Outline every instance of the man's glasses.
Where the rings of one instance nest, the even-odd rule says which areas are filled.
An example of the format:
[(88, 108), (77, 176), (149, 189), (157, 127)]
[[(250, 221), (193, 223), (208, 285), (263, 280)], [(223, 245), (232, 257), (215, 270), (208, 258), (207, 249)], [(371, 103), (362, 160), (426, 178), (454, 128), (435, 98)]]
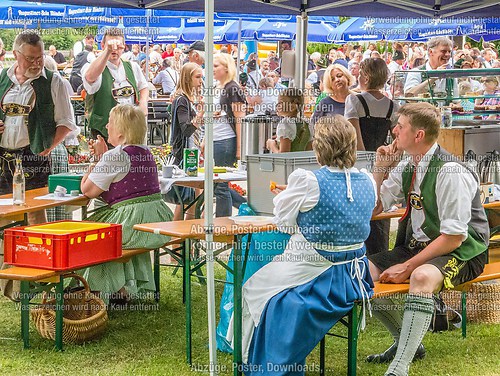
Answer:
[(19, 50), (17, 50), (18, 53), (22, 55), (25, 60), (31, 64), (35, 63), (35, 62), (39, 63), (43, 62), (44, 56), (44, 55), (37, 57), (27, 56), (24, 54)]

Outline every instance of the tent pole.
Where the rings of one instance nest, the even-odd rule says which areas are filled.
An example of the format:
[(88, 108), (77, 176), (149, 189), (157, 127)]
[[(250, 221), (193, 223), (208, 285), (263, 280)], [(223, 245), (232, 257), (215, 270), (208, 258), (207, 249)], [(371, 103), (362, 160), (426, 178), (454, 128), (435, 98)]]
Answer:
[(305, 11), (299, 16), (297, 16), (296, 31), (295, 61), (294, 87), (299, 88), (304, 88), (305, 84), (305, 70), (307, 55), (307, 27), (308, 17)]
[[(242, 23), (242, 18), (239, 18), (238, 23), (238, 30), (237, 49), (237, 71), (239, 75), (240, 72), (240, 68), (241, 60), (240, 53), (241, 47), (241, 43)], [(239, 76), (238, 75), (238, 80), (239, 80)]]
[(150, 19), (151, 9), (147, 9), (145, 10), (146, 22), (146, 54), (145, 75), (146, 79), (148, 82), (150, 81), (149, 76), (150, 61), (149, 54), (149, 27)]
[(214, 191), (213, 178), (213, 169), (214, 163), (213, 154), (213, 96), (211, 91), (213, 87), (213, 48), (214, 16), (214, 2), (210, 0), (205, 0), (205, 88), (207, 88), (204, 93), (205, 101), (205, 141), (205, 173), (204, 192), (205, 212), (204, 219), (207, 248), (206, 260), (207, 276), (207, 294), (208, 316), (210, 375), (217, 375), (216, 335), (215, 314), (215, 285), (214, 274), (213, 211), (213, 195)]

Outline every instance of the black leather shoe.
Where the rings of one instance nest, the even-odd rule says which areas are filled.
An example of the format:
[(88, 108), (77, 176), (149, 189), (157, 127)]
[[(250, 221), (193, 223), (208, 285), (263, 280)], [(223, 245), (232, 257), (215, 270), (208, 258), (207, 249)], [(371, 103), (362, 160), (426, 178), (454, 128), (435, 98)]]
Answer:
[[(397, 346), (395, 342), (384, 352), (379, 354), (375, 354), (369, 355), (366, 359), (367, 362), (374, 363), (387, 363), (391, 362), (394, 358), (397, 350)], [(413, 361), (421, 359), (425, 357), (425, 349), (423, 345), (424, 344), (420, 344), (414, 356)]]

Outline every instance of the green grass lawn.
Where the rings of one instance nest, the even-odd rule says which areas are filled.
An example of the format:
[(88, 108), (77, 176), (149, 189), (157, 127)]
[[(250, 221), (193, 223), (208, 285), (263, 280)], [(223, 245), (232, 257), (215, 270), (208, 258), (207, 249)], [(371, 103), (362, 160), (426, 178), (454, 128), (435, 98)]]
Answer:
[[(173, 277), (169, 268), (162, 268), (161, 299), (158, 307), (152, 302), (143, 302), (142, 310), (111, 311), (108, 331), (101, 340), (80, 346), (66, 346), (64, 352), (55, 352), (52, 341), (41, 338), (32, 324), (30, 332), (31, 338), (31, 349), (23, 351), (20, 333), (20, 316), (17, 305), (5, 299), (0, 299), (0, 375), (150, 375), (183, 375), (206, 374), (203, 370), (208, 361), (207, 309), (205, 286), (199, 285), (193, 278), (193, 369), (185, 363), (184, 321), (184, 307), (182, 303), (182, 281), (180, 273)], [(424, 339), (428, 357), (412, 366), (410, 375), (433, 376), (487, 376), (500, 375), (500, 325), (469, 324), (467, 339), (463, 340), (459, 330), (436, 334), (428, 333)], [(366, 364), (363, 359), (372, 352), (380, 352), (390, 345), (391, 339), (375, 319), (369, 319), (366, 331), (360, 335), (358, 347), (358, 375), (383, 375), (387, 366)], [(327, 339), (327, 375), (346, 375), (346, 340), (332, 337)], [(218, 353), (218, 359), (224, 375), (231, 374), (231, 355)], [(308, 365), (319, 365), (319, 352), (316, 348), (308, 359)], [(219, 300), (223, 288), (222, 284), (217, 284), (217, 296)], [(339, 333), (346, 333), (340, 325), (333, 330)], [(223, 277), (222, 268), (217, 267), (218, 277)], [(307, 374), (316, 375), (317, 370)]]

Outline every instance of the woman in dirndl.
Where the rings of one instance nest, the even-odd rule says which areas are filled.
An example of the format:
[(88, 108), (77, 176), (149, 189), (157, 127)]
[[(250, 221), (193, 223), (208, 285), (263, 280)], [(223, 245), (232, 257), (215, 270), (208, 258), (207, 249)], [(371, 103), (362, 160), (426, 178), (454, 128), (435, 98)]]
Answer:
[[(143, 143), (147, 128), (145, 117), (139, 108), (129, 105), (118, 105), (111, 110), (107, 128), (109, 136), (107, 141), (116, 148), (109, 150), (104, 139), (99, 136), (97, 141), (90, 146), (91, 152), (98, 160), (97, 164), (90, 166), (81, 183), (81, 192), (89, 198), (100, 198), (106, 202), (107, 206), (102, 207), (89, 217), (90, 221), (122, 224), (122, 249), (131, 249), (142, 248), (155, 249), (167, 243), (170, 238), (166, 236), (132, 230), (135, 224), (170, 221), (174, 215), (161, 198), (157, 167), (153, 155)], [(145, 294), (155, 291), (155, 286), (151, 261), (149, 252), (132, 257), (127, 263), (110, 262), (90, 267), (81, 271), (93, 291), (99, 291), (103, 300), (127, 300), (130, 294)]]
[(353, 126), (340, 115), (317, 119), (313, 147), (321, 168), (315, 171), (295, 170), (289, 177), (287, 186), (277, 186), (274, 213), (278, 229), (292, 235), (283, 254), (279, 255), (249, 278), (243, 287), (243, 367), (246, 375), (303, 375), (307, 369), (305, 362), (307, 356), (335, 323), (351, 310), (356, 301), (367, 303), (372, 294), (373, 283), (369, 273), (364, 243), (370, 232), (369, 222), (376, 203), (375, 185), (371, 176), (355, 168), (356, 152), (356, 132)]

